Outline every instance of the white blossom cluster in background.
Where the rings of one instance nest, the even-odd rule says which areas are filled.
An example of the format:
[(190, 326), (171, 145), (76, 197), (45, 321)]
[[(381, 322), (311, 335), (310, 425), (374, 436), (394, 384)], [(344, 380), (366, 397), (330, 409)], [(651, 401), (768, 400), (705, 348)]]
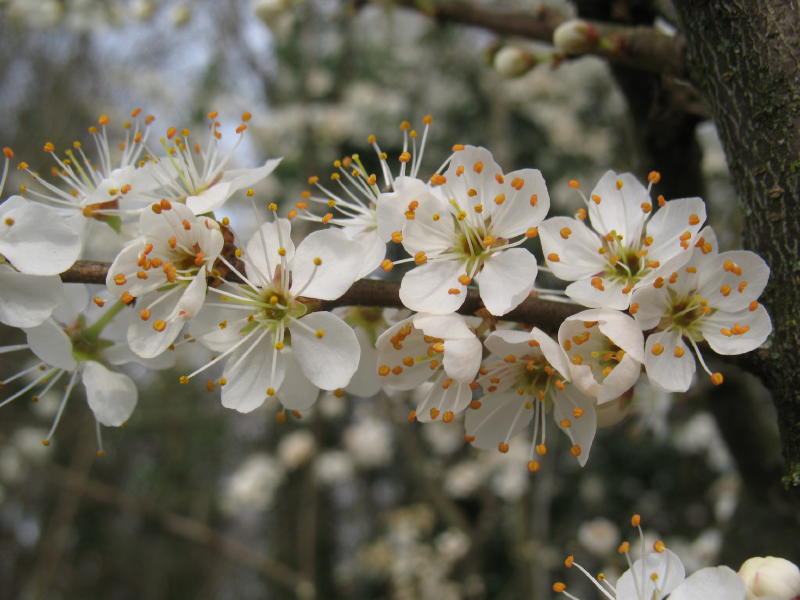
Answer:
[[(564, 567), (576, 569), (588, 578), (597, 589), (600, 597), (610, 600), (662, 600), (668, 596), (670, 600), (793, 600), (800, 595), (800, 568), (786, 559), (774, 557), (751, 557), (742, 564), (738, 573), (726, 566), (705, 567), (686, 577), (686, 570), (679, 556), (667, 548), (666, 544), (660, 539), (648, 544), (641, 526), (640, 515), (632, 515), (631, 524), (638, 532), (640, 544), (632, 544), (624, 540), (617, 548), (618, 553), (625, 556), (628, 567), (612, 586), (604, 572), (594, 576), (570, 555), (564, 562)], [(567, 590), (568, 586), (563, 582), (555, 582), (552, 587), (553, 591), (573, 600), (580, 599)], [(640, 558), (634, 562), (629, 554), (635, 546), (640, 546)]]
[[(666, 199), (655, 193), (660, 174), (651, 172), (646, 186), (629, 173), (606, 172), (587, 194), (574, 179), (570, 184), (585, 205), (572, 216), (549, 216), (550, 197), (543, 175), (533, 167), (505, 172), (486, 148), (456, 144), (448, 157), (425, 157), (430, 116), (419, 133), (404, 121), (402, 152), (391, 159), (370, 135), (378, 159), (373, 172), (358, 154), (337, 160), (329, 179), (308, 178), (309, 188), (291, 210), (256, 198), (253, 188), (278, 166), (280, 158), (246, 170), (229, 166), (251, 118), (245, 112), (229, 146), (215, 111), (208, 115), (208, 131), (201, 134), (171, 126), (159, 134), (153, 118), (135, 110), (118, 140), (106, 115), (90, 128), (91, 142), (63, 148), (43, 144), (53, 161), (50, 173), (41, 175), (4, 148), (3, 185), (11, 167), (26, 173), (29, 181), (0, 205), (0, 323), (23, 329), (28, 343), (3, 347), (0, 352), (32, 352), (37, 360), (1, 382), (9, 391), (0, 406), (30, 393), (36, 398), (63, 384), (62, 400), (45, 443), (50, 441), (74, 387), (81, 382), (98, 427), (121, 425), (129, 419), (137, 400), (136, 384), (117, 367), (132, 361), (154, 368), (168, 368), (186, 343), (197, 342), (212, 352), (210, 359), (179, 378), (183, 384), (202, 376), (209, 391), (219, 391), (223, 406), (248, 413), (266, 402), (300, 417), (314, 405), (322, 390), (365, 397), (384, 391), (417, 390), (417, 405), (408, 418), (449, 424), (464, 412), (465, 439), (477, 447), (508, 452), (512, 436), (528, 430), (527, 469), (536, 472), (547, 449), (548, 412), (569, 440), (571, 455), (585, 465), (598, 425), (598, 412), (624, 399), (643, 374), (658, 389), (679, 392), (690, 388), (697, 362), (716, 385), (724, 376), (709, 369), (702, 353), (739, 354), (758, 348), (771, 332), (770, 318), (758, 299), (768, 280), (768, 265), (751, 251), (720, 251), (701, 198)], [(362, 278), (384, 279), (403, 269), (398, 295), (404, 310), (328, 309)], [(118, 238), (105, 249), (109, 259), (105, 289), (92, 295), (83, 284), (62, 282), (59, 275), (85, 256), (99, 226)], [(577, 306), (551, 336), (539, 327), (523, 328), (514, 312), (536, 295)], [(216, 214), (228, 203), (244, 203), (256, 227), (248, 240), (238, 240), (228, 219)], [(541, 270), (568, 284), (564, 290), (535, 285)], [(479, 297), (482, 308), (471, 315), (458, 314), (471, 292)], [(322, 227), (298, 240), (296, 221), (309, 221)], [(354, 304), (370, 305), (370, 291), (362, 287)], [(530, 247), (538, 238), (545, 261), (540, 265)], [(424, 160), (441, 166), (424, 173)]]

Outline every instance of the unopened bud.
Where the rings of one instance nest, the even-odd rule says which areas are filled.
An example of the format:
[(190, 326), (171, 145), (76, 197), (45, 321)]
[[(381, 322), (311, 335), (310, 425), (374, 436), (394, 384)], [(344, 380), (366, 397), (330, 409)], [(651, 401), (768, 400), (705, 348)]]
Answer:
[(800, 595), (800, 570), (797, 565), (783, 558), (769, 556), (767, 557), (753, 557), (746, 560), (739, 569), (739, 575), (744, 580), (747, 590), (747, 600), (757, 600), (763, 598), (769, 598), (773, 600), (792, 600)]
[(495, 70), (505, 77), (513, 78), (521, 76), (528, 72), (536, 63), (534, 57), (528, 52), (519, 47), (507, 45), (501, 48), (494, 54), (493, 63)]
[(598, 39), (598, 34), (596, 29), (590, 24), (584, 21), (576, 20), (568, 20), (557, 27), (553, 34), (553, 43), (556, 48), (566, 54), (582, 54), (591, 51), (595, 46)]

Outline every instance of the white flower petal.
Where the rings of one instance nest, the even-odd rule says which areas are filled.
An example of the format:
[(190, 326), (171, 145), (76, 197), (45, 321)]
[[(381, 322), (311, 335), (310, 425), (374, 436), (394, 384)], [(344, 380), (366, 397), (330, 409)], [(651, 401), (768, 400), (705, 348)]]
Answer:
[(704, 267), (700, 274), (700, 282), (698, 293), (708, 300), (711, 306), (727, 312), (736, 312), (744, 309), (761, 295), (768, 281), (770, 270), (764, 260), (755, 253), (747, 251), (729, 251), (718, 255)]
[(241, 330), (249, 324), (247, 318), (250, 313), (232, 308), (213, 306), (206, 304), (192, 321), (189, 326), (189, 333), (204, 345), (211, 350), (219, 352), (228, 349), (242, 338)]
[[(460, 261), (452, 260), (438, 260), (429, 262), (413, 269), (405, 274), (401, 282), (399, 296), (404, 305), (410, 309), (419, 312), (426, 312), (436, 314), (448, 314), (457, 310), (464, 302), (466, 295), (466, 287), (458, 281), (458, 277), (463, 273), (464, 266)], [(458, 294), (449, 293), (450, 289), (459, 290)]]
[(667, 286), (656, 288), (652, 286), (646, 286), (634, 291), (631, 297), (631, 312), (633, 312), (634, 304), (636, 309), (634, 317), (638, 325), (643, 331), (651, 329), (657, 326), (661, 319), (669, 311), (671, 304)]
[(25, 329), (28, 344), (35, 355), (44, 362), (54, 367), (70, 371), (76, 367), (76, 362), (72, 354), (73, 348), (72, 342), (63, 330), (50, 319), (35, 327)]
[[(360, 347), (356, 336), (351, 327), (334, 314), (326, 311), (310, 313), (298, 321), (290, 322), (291, 344), (295, 358), (306, 376), (313, 384), (322, 389), (331, 390), (346, 387), (358, 367), (360, 355)], [(323, 333), (322, 337), (316, 336), (319, 331)]]
[(10, 268), (0, 265), (0, 322), (10, 326), (19, 327), (32, 327), (41, 323), (50, 316), (61, 301), (63, 296), (64, 285), (58, 276), (41, 276), (19, 273)]
[(254, 186), (273, 172), (281, 162), (282, 158), (269, 159), (260, 167), (252, 168), (230, 169), (225, 171), (222, 176), (221, 181), (230, 183), (232, 191), (236, 191)]
[[(292, 277), (291, 290), (292, 294), (325, 300), (332, 300), (338, 298), (348, 290), (361, 272), (365, 253), (359, 244), (348, 239), (340, 229), (327, 229), (314, 232), (304, 238), (297, 248), (291, 264)], [(318, 258), (322, 261), (318, 267), (313, 263)]]
[(413, 324), (417, 329), (421, 329), (425, 335), (445, 339), (471, 339), (475, 337), (474, 333), (467, 324), (464, 316), (457, 314), (440, 315), (419, 313), (410, 318)]
[(276, 267), (282, 264), (279, 251), (282, 247), (285, 251), (284, 262), (289, 264), (294, 256), (295, 248), (291, 238), (291, 225), (289, 221), (281, 218), (273, 222), (264, 223), (249, 239), (245, 249), (244, 259), (246, 264), (247, 276), (256, 283), (265, 286), (271, 282), (275, 274)]
[(424, 423), (431, 422), (441, 418), (448, 413), (458, 414), (467, 408), (473, 397), (472, 391), (468, 383), (448, 382), (447, 374), (442, 371), (432, 384), (430, 388), (417, 405), (415, 410), (417, 420)]
[[(448, 168), (443, 173), (447, 181), (442, 187), (449, 198), (455, 198), (457, 202), (466, 204), (467, 202), (482, 203), (489, 211), (495, 206), (493, 199), (505, 190), (496, 179), (496, 175), (502, 175), (502, 170), (494, 160), (492, 153), (482, 147), (467, 145), (461, 150), (453, 152)], [(470, 195), (470, 190), (475, 190), (477, 195)]]
[(468, 383), (474, 379), (479, 369), (482, 357), (482, 345), (476, 336), (470, 339), (447, 339), (444, 343), (445, 349), (444, 351), (443, 362), (444, 369), (448, 376), (461, 383)]
[[(132, 318), (127, 333), (127, 341), (132, 351), (143, 358), (153, 358), (164, 352), (176, 339), (183, 327), (185, 321), (179, 320), (168, 320), (168, 317), (174, 313), (182, 296), (180, 291), (165, 292), (155, 291), (140, 298), (136, 309), (143, 309), (149, 307), (164, 294), (172, 294), (152, 307), (149, 319)], [(154, 328), (155, 321), (165, 321), (165, 326), (160, 332)]]
[[(593, 228), (603, 236), (613, 231), (622, 236), (625, 244), (638, 242), (647, 214), (641, 208), (642, 203), (651, 203), (650, 195), (645, 187), (630, 173), (617, 174), (609, 170), (602, 177), (591, 193), (592, 201), (589, 202), (589, 216)], [(598, 204), (595, 199), (600, 199)], [(619, 182), (622, 186), (618, 187)]]
[(316, 401), (319, 395), (319, 388), (312, 383), (303, 373), (293, 354), (290, 352), (285, 355), (286, 362), (284, 379), (278, 394), (278, 398), (285, 407), (291, 410), (304, 411), (310, 408)]
[(0, 205), (0, 253), (21, 272), (36, 275), (54, 275), (68, 269), (80, 255), (82, 244), (80, 236), (64, 219), (64, 212), (17, 196), (12, 196)]
[[(554, 398), (553, 418), (563, 432), (569, 437), (573, 444), (580, 447), (580, 454), (576, 457), (580, 465), (584, 466), (587, 462), (597, 427), (596, 405), (594, 399), (582, 393), (572, 385), (566, 385), (565, 389), (557, 392)], [(569, 425), (565, 426), (568, 421)]]
[(746, 590), (744, 582), (738, 574), (727, 566), (719, 566), (717, 567), (707, 567), (699, 570), (691, 575), (670, 594), (670, 600), (746, 600)]
[(623, 310), (627, 309), (631, 300), (631, 293), (625, 294), (621, 291), (625, 288), (621, 282), (602, 279), (603, 290), (599, 289), (592, 284), (592, 278), (586, 278), (574, 282), (567, 286), (565, 293), (574, 301), (585, 306), (592, 307), (619, 310)]
[[(732, 355), (745, 353), (754, 350), (763, 344), (772, 331), (772, 325), (770, 317), (764, 306), (759, 304), (753, 311), (745, 310), (735, 313), (719, 311), (702, 320), (700, 329), (704, 337), (714, 351), (723, 355)], [(738, 334), (733, 332), (746, 329), (745, 333)], [(722, 333), (723, 329), (729, 336)]]
[(644, 597), (650, 600), (661, 600), (681, 583), (685, 577), (685, 569), (679, 557), (667, 548), (662, 552), (649, 554), (635, 562), (632, 567), (624, 572), (617, 582), (616, 587), (617, 600), (639, 600)]
[(548, 266), (555, 276), (563, 280), (572, 281), (594, 276), (603, 272), (606, 267), (606, 261), (603, 255), (597, 251), (604, 247), (600, 238), (581, 221), (576, 219), (565, 217), (554, 217), (544, 221), (538, 228), (544, 256)]
[(227, 200), (235, 192), (230, 182), (219, 182), (197, 194), (186, 197), (186, 205), (195, 215), (199, 215), (215, 211), (223, 206)]
[(559, 344), (543, 331), (535, 327), (530, 332), (532, 339), (538, 342), (540, 350), (552, 367), (556, 369), (563, 378), (570, 382), (569, 363), (567, 357)]
[(63, 285), (63, 294), (62, 301), (59, 305), (53, 312), (53, 318), (57, 323), (61, 323), (65, 325), (72, 325), (89, 305), (89, 292), (86, 285), (77, 283), (72, 283)]
[[(268, 335), (263, 336), (257, 343), (259, 333), (253, 333), (254, 338), (230, 354), (222, 374), (228, 383), (221, 387), (221, 401), (223, 406), (245, 413), (250, 412), (262, 405), (267, 397), (267, 389), (279, 390), (283, 381), (285, 372), (285, 357), (274, 349), (272, 337)], [(273, 359), (275, 359), (275, 376), (272, 378)]]
[(377, 359), (378, 355), (369, 338), (368, 334), (363, 328), (357, 327), (354, 331), (358, 340), (360, 348), (360, 354), (359, 365), (351, 380), (345, 389), (348, 393), (360, 397), (368, 398), (373, 396), (379, 392), (381, 386), (381, 382), (377, 373)]
[(485, 347), (495, 356), (501, 359), (509, 355), (523, 355), (531, 351), (532, 347), (529, 343), (533, 338), (530, 332), (518, 330), (500, 329), (492, 332), (487, 336), (484, 342)]
[[(697, 235), (706, 219), (706, 210), (704, 202), (700, 197), (676, 199), (668, 201), (664, 207), (659, 208), (648, 222), (646, 228), (646, 235), (653, 238), (653, 243), (647, 247), (648, 252), (647, 259), (658, 261), (663, 264), (677, 255), (684, 255), (683, 262), (688, 261), (690, 252), (694, 245)], [(682, 240), (681, 236), (685, 237), (688, 232), (690, 238)], [(680, 265), (673, 265), (673, 269)]]
[(406, 219), (403, 231), (403, 247), (413, 257), (419, 252), (425, 252), (429, 257), (437, 255), (451, 248), (456, 238), (456, 227), (451, 212), (451, 208), (444, 198), (429, 193), (418, 198), (419, 205), (414, 212), (414, 219)]
[(503, 315), (515, 308), (526, 298), (533, 287), (537, 272), (537, 264), (534, 255), (522, 248), (514, 248), (493, 254), (485, 261), (482, 269), (476, 276), (482, 301), (491, 314), (497, 316)]
[(82, 380), (86, 390), (87, 402), (97, 421), (106, 426), (119, 426), (127, 422), (136, 406), (137, 402), (137, 389), (135, 383), (127, 375), (111, 371), (101, 364), (94, 361), (83, 362)]
[[(644, 363), (647, 374), (651, 382), (659, 388), (668, 391), (683, 392), (689, 389), (696, 368), (694, 355), (683, 341), (681, 336), (676, 331), (662, 331), (651, 334), (647, 339), (645, 346), (645, 358)], [(653, 354), (653, 349), (656, 344), (660, 345), (663, 350), (658, 354)]]
[[(376, 341), (377, 356), (376, 369), (383, 367), (382, 371), (387, 373), (379, 378), (379, 384), (402, 390), (414, 389), (427, 380), (432, 374), (429, 361), (417, 361), (415, 357), (427, 355), (430, 344), (424, 341), (422, 329), (413, 328), (413, 318), (409, 317), (397, 323), (381, 334)], [(402, 331), (408, 332), (401, 341), (397, 341), (395, 337)]]
[(394, 231), (402, 231), (406, 223), (405, 213), (408, 209), (409, 202), (416, 201), (422, 204), (430, 198), (430, 192), (426, 184), (419, 179), (408, 177), (395, 178), (393, 191), (380, 194), (376, 201), (377, 232), (379, 237), (384, 243), (389, 241)]
[(509, 238), (524, 234), (529, 228), (538, 226), (550, 208), (550, 200), (545, 181), (539, 170), (533, 169), (523, 169), (507, 173), (504, 177), (505, 201), (500, 205), (495, 207), (492, 213), (492, 230), (495, 235), (500, 237)]
[(489, 449), (496, 449), (499, 443), (505, 443), (530, 423), (534, 410), (525, 408), (527, 399), (513, 392), (509, 393), (485, 394), (481, 400), (481, 406), (477, 409), (471, 409), (466, 413), (465, 426), (466, 434), (475, 438), (472, 444), (478, 448)]

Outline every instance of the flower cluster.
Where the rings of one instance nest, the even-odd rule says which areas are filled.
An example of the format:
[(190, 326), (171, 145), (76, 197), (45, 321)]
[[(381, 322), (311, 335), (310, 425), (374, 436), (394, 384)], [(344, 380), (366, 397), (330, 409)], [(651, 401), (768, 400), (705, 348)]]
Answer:
[[(800, 571), (796, 565), (782, 558), (770, 557), (753, 557), (743, 563), (738, 573), (726, 566), (708, 567), (699, 570), (687, 577), (682, 560), (660, 540), (653, 543), (652, 548), (647, 548), (639, 514), (631, 516), (631, 525), (637, 530), (641, 543), (641, 557), (634, 562), (630, 558), (631, 544), (625, 540), (618, 548), (619, 554), (624, 555), (628, 568), (612, 586), (603, 572), (594, 577), (570, 555), (564, 562), (564, 567), (577, 569), (590, 580), (600, 593), (600, 597), (610, 600), (662, 600), (668, 596), (670, 600), (753, 600), (757, 599), (794, 600), (800, 592)], [(568, 591), (565, 582), (555, 582), (552, 587), (553, 591), (572, 600), (580, 599)]]
[[(602, 408), (627, 395), (644, 372), (654, 386), (674, 393), (689, 389), (698, 361), (716, 385), (723, 375), (709, 370), (702, 353), (739, 354), (758, 348), (772, 331), (769, 316), (758, 300), (770, 273), (764, 261), (750, 251), (720, 251), (701, 198), (652, 198), (661, 176), (652, 171), (646, 186), (629, 173), (606, 172), (587, 196), (577, 181), (569, 182), (583, 204), (572, 217), (548, 216), (551, 201), (543, 175), (533, 167), (505, 172), (486, 148), (457, 144), (431, 175), (420, 175), (431, 118), (425, 117), (421, 136), (405, 121), (397, 171), (373, 135), (368, 140), (377, 155), (378, 173), (372, 173), (358, 154), (335, 161), (329, 184), (311, 176), (299, 202), (280, 217), (278, 203), (257, 206), (254, 186), (270, 174), (280, 158), (250, 170), (229, 168), (251, 115), (244, 113), (232, 146), (225, 148), (218, 113), (210, 113), (207, 139), (170, 126), (154, 145), (154, 119), (134, 110), (121, 143), (110, 142), (108, 116), (89, 129), (97, 154), (87, 153), (78, 141), (60, 154), (50, 142), (43, 146), (55, 163), (48, 178), (21, 161), (16, 167), (32, 180), (1, 205), (0, 322), (25, 329), (29, 344), (3, 348), (7, 351), (30, 348), (42, 362), (3, 381), (6, 385), (41, 369), (33, 381), (7, 398), (5, 404), (41, 384), (47, 392), (64, 373), (71, 373), (61, 409), (79, 373), (98, 423), (117, 426), (129, 418), (137, 397), (131, 381), (107, 367), (130, 360), (163, 367), (185, 342), (196, 341), (213, 353), (209, 361), (179, 378), (183, 384), (208, 371), (207, 389), (220, 392), (223, 405), (244, 413), (277, 399), (280, 418), (310, 410), (321, 390), (370, 395), (380, 390), (421, 390), (409, 420), (463, 422), (467, 442), (506, 453), (517, 433), (529, 431), (529, 471), (538, 471), (547, 449), (548, 412), (569, 441), (569, 452), (582, 465), (587, 462)], [(94, 295), (92, 311), (65, 317), (64, 300), (74, 295), (58, 276), (76, 260), (99, 252), (110, 260), (103, 290)], [(369, 299), (340, 300), (359, 278), (389, 279), (400, 273), (398, 312), (360, 308), (336, 313), (328, 309)], [(559, 326), (519, 327), (513, 311), (542, 292), (577, 308)], [(249, 203), (256, 228), (245, 244), (239, 244), (229, 221), (214, 214), (234, 197)], [(568, 283), (563, 291), (536, 287), (540, 270)], [(89, 246), (98, 226), (114, 233), (115, 242), (99, 249)], [(3, 184), (15, 154), (4, 148)], [(317, 229), (298, 239), (308, 222)], [(544, 265), (533, 253), (540, 242)]]

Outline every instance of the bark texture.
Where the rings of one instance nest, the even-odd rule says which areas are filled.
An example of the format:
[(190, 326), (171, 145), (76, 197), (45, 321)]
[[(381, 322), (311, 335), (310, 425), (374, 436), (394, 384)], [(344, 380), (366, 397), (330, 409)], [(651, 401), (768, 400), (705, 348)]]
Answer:
[(687, 41), (686, 54), (689, 77), (704, 97), (718, 127), (734, 182), (745, 216), (745, 246), (763, 256), (773, 271), (763, 301), (773, 319), (774, 331), (769, 348), (755, 353), (753, 366), (771, 391), (777, 411), (786, 465), (785, 483), (800, 498), (800, 362), (797, 358), (800, 347), (800, 219), (797, 214), (800, 201), (800, 22), (796, 0), (675, 0)]

